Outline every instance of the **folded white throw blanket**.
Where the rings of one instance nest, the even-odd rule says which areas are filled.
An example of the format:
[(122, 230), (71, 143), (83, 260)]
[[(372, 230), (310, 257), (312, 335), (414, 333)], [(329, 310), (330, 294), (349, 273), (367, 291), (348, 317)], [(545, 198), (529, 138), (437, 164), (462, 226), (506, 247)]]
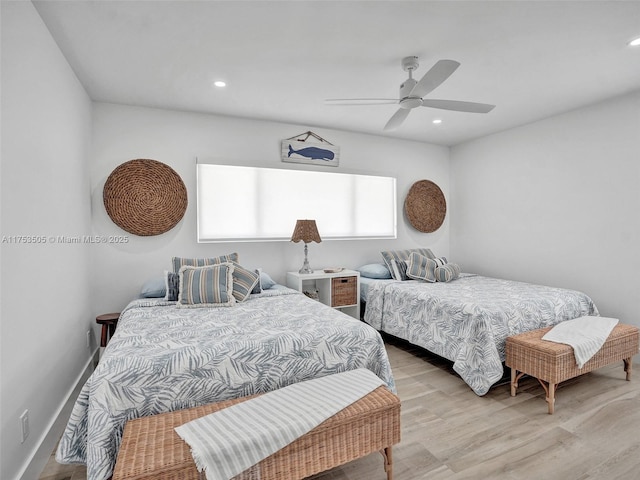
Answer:
[(174, 429), (179, 436), (189, 444), (197, 467), (200, 472), (205, 471), (207, 480), (229, 480), (289, 444), (341, 410), (385, 383), (369, 370), (357, 369), (295, 384), (262, 395), (184, 424)]
[(564, 321), (556, 325), (542, 337), (542, 339), (559, 343), (567, 344), (573, 347), (575, 357), (578, 368), (582, 368), (587, 361), (600, 350), (619, 320), (614, 318), (594, 316), (584, 316), (572, 320)]

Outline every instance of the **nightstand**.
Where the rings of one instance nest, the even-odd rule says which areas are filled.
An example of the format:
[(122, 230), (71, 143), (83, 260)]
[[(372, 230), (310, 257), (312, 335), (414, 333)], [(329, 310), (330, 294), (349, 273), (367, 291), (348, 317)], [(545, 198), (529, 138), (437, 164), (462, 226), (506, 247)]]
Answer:
[(324, 304), (340, 310), (356, 319), (360, 319), (360, 275), (358, 271), (344, 269), (340, 272), (326, 273), (322, 270), (316, 270), (312, 273), (308, 274), (302, 274), (298, 272), (287, 272), (286, 277), (286, 282), (288, 287), (302, 292), (317, 292), (317, 300)]
[(101, 340), (100, 347), (106, 347), (109, 340), (113, 335), (115, 331), (120, 314), (121, 313), (109, 313), (107, 314), (103, 314), (96, 317), (96, 323), (102, 325)]

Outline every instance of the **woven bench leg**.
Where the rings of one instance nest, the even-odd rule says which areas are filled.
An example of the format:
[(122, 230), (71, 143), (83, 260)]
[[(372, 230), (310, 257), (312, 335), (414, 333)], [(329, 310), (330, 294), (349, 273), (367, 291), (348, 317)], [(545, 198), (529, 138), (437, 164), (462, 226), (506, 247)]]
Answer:
[(515, 368), (511, 368), (511, 396), (516, 396), (516, 394), (518, 386), (518, 382), (521, 377), (526, 374), (524, 372), (520, 372), (519, 375)]
[(548, 413), (553, 415), (554, 411), (555, 397), (555, 392), (557, 384), (555, 384), (549, 383), (547, 402), (548, 402)]
[(624, 364), (624, 370), (626, 373), (626, 380), (629, 381), (631, 380), (632, 362), (632, 357), (623, 360)]
[(393, 480), (393, 467), (392, 448), (393, 447), (389, 446), (380, 451), (384, 459), (384, 469), (387, 474), (387, 480)]
[(555, 397), (555, 392), (558, 384), (549, 383), (545, 384), (545, 382), (538, 378), (537, 379), (543, 388), (546, 394), (546, 398), (545, 399), (548, 404), (548, 413), (553, 415), (554, 411)]

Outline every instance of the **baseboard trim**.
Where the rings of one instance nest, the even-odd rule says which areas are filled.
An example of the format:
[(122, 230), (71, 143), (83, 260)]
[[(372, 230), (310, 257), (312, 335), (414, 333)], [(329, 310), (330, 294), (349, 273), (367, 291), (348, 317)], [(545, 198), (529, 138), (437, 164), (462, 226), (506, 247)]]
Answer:
[(69, 392), (65, 401), (59, 409), (55, 417), (51, 422), (47, 430), (40, 439), (38, 447), (25, 467), (22, 473), (18, 478), (21, 480), (33, 480), (39, 478), (65, 428), (76, 400), (84, 384), (94, 370), (99, 360), (100, 352), (100, 348), (96, 349), (88, 360), (82, 372)]

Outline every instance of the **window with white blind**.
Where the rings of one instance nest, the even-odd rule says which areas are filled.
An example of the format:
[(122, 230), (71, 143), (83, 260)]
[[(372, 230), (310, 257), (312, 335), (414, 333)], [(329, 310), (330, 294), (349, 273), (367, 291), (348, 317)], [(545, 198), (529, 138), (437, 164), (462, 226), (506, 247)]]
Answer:
[(198, 242), (254, 241), (290, 240), (297, 219), (315, 219), (321, 239), (351, 239), (396, 238), (396, 178), (340, 173), (207, 164), (197, 164), (197, 232)]

